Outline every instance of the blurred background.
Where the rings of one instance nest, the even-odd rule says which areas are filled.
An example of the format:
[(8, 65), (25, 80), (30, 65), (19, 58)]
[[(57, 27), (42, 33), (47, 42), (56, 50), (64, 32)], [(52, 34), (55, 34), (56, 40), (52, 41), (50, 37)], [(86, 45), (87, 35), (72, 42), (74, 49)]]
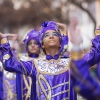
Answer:
[(58, 22), (64, 23), (68, 26), (72, 18), (75, 17), (78, 19), (78, 26), (80, 29), (84, 40), (83, 47), (87, 49), (90, 45), (90, 41), (94, 36), (94, 31), (97, 25), (99, 25), (100, 21), (100, 0), (0, 0), (0, 32), (4, 33), (16, 34), (18, 35), (18, 39), (22, 44), (22, 41), (25, 36), (24, 36), (29, 30), (34, 28), (39, 29), (42, 22), (50, 20)]

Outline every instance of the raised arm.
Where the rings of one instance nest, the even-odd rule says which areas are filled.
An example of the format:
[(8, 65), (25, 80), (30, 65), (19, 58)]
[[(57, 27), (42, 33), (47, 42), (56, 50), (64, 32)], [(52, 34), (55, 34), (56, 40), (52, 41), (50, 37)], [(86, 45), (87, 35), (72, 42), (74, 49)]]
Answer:
[(96, 38), (92, 39), (91, 43), (92, 41), (92, 45), (90, 51), (91, 52), (89, 52), (86, 54), (85, 54), (84, 58), (90, 66), (92, 66), (100, 62), (100, 27), (99, 25), (95, 32), (95, 37)]
[[(96, 30), (95, 33), (95, 37), (96, 38), (92, 39), (91, 43), (92, 41), (92, 45), (90, 49), (90, 53), (89, 51), (88, 53), (84, 55), (84, 59), (89, 65), (89, 67), (91, 67), (100, 62), (100, 25), (99, 25)], [(74, 43), (74, 47), (73, 45), (74, 48), (72, 49), (78, 49), (78, 48), (80, 44), (80, 41), (82, 44), (82, 38), (80, 32), (77, 28), (77, 20), (74, 18), (71, 22), (70, 26), (70, 30), (69, 34), (70, 32), (69, 37), (71, 42)]]
[[(96, 79), (93, 79), (95, 78), (91, 76), (90, 71), (89, 69), (90, 65), (88, 61), (86, 61), (86, 59), (80, 57), (83, 57), (79, 55), (81, 55), (80, 50), (81, 49), (73, 49), (72, 53), (71, 57), (72, 55), (72, 61), (70, 65), (71, 73), (71, 78), (75, 91), (88, 100), (100, 100), (100, 85)], [(95, 49), (94, 52), (96, 52)], [(92, 58), (94, 56), (93, 54)], [(93, 63), (95, 63), (94, 61)], [(96, 58), (95, 59), (96, 61)]]
[(96, 79), (92, 76), (91, 76), (89, 68), (89, 66), (84, 59), (81, 59), (77, 61), (72, 61), (71, 66), (71, 77), (72, 75), (71, 79), (73, 83), (75, 91), (88, 100), (100, 100), (100, 85)]
[[(90, 71), (89, 69), (90, 65), (97, 63), (99, 61), (99, 57), (100, 55), (98, 55), (99, 52), (99, 36), (95, 37), (98, 38), (98, 39), (94, 39), (93, 42), (93, 46), (90, 53), (92, 54), (90, 54), (91, 56), (91, 61), (89, 57), (89, 59), (82, 57), (81, 48), (79, 46), (82, 41), (81, 35), (78, 33), (77, 32), (74, 24), (72, 23), (71, 29), (69, 35), (71, 37), (69, 37), (71, 41), (73, 44), (72, 52), (71, 53), (72, 61), (70, 65), (71, 73), (71, 79), (74, 86), (75, 91), (88, 100), (100, 100), (100, 85), (97, 80), (96, 80), (91, 76)], [(74, 37), (77, 36), (77, 33), (79, 36), (78, 38)], [(75, 20), (71, 21), (74, 22), (74, 21)], [(96, 44), (97, 42), (98, 44)]]
[(33, 61), (19, 61), (16, 56), (15, 57), (10, 47), (10, 45), (6, 37), (2, 36), (2, 34), (0, 34), (1, 40), (0, 50), (2, 54), (2, 60), (5, 70), (12, 72), (15, 72), (27, 75), (34, 76), (35, 71), (35, 67), (34, 66)]

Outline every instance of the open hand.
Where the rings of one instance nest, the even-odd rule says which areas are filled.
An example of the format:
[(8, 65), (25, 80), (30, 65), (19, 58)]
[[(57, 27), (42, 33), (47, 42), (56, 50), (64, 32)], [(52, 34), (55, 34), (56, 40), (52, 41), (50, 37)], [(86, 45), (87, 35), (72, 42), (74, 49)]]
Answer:
[(82, 42), (82, 37), (80, 33), (82, 33), (79, 31), (81, 30), (77, 28), (77, 26), (78, 22), (76, 18), (73, 18), (70, 23), (70, 32), (68, 34), (69, 39), (73, 45), (79, 46), (83, 41)]

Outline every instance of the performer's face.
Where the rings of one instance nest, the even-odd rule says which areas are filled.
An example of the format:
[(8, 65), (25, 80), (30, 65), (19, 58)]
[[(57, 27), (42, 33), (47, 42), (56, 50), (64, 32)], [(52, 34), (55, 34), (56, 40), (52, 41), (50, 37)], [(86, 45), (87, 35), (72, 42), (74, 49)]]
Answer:
[(60, 39), (57, 32), (54, 30), (47, 30), (44, 35), (43, 40), (43, 47), (44, 49), (52, 47), (54, 48), (58, 48), (59, 50), (60, 44)]
[(39, 47), (38, 42), (32, 39), (28, 42), (27, 46), (28, 44), (28, 52), (31, 54), (39, 54), (39, 49), (40, 51)]

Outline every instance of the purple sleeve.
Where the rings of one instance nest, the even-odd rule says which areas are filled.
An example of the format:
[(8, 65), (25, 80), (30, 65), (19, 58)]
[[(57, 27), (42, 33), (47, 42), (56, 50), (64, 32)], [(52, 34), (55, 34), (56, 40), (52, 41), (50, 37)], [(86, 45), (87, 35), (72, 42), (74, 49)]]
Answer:
[(5, 70), (9, 71), (10, 72), (15, 72), (27, 75), (34, 76), (35, 74), (35, 66), (33, 62), (34, 61), (20, 61), (15, 57), (17, 56), (14, 56), (13, 52), (11, 50), (9, 43), (4, 43), (6, 44), (2, 44), (0, 47), (0, 48), (2, 55), (3, 60), (2, 60)]
[(71, 66), (71, 79), (73, 82), (74, 87), (75, 91), (88, 100), (100, 100), (100, 84), (94, 79), (95, 78), (91, 76), (88, 63), (83, 59), (81, 59), (77, 61), (72, 61)]
[(89, 65), (92, 66), (100, 62), (100, 35), (96, 36), (92, 41), (92, 46), (89, 53), (85, 54), (84, 58)]

